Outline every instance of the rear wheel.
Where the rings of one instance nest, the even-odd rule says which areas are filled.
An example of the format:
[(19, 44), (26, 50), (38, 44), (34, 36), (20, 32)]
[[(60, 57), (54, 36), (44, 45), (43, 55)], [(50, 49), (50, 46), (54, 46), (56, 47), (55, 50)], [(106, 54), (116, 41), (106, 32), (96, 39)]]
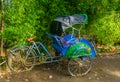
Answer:
[[(10, 69), (11, 70), (14, 72), (19, 72), (31, 70), (34, 66), (35, 60), (35, 56), (33, 52), (28, 50), (30, 49), (27, 47), (23, 47), (21, 48), (17, 48), (13, 50), (9, 53), (7, 57), (8, 61), (7, 62), (8, 66)], [(31, 57), (33, 58), (29, 60), (30, 57)], [(30, 63), (31, 62), (33, 63)]]
[(81, 76), (85, 75), (90, 71), (92, 66), (92, 62), (90, 58), (85, 59), (81, 58), (76, 58), (74, 59), (70, 59), (68, 63), (68, 71), (71, 76)]

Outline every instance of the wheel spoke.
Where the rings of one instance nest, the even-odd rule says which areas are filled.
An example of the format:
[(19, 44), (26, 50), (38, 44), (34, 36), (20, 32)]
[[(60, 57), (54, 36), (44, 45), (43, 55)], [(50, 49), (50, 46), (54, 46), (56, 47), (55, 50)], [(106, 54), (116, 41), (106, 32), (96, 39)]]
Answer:
[[(35, 59), (35, 57), (34, 52), (33, 54), (31, 50), (30, 52), (28, 46), (27, 48), (25, 47), (22, 48), (20, 48), (12, 50), (10, 54), (8, 54), (8, 58), (7, 56), (8, 60), (7, 64), (8, 62), (8, 66), (12, 71), (16, 72), (20, 72), (30, 70), (34, 67)], [(33, 57), (31, 61), (27, 61), (25, 60), (29, 60), (30, 57)], [(29, 66), (25, 65), (27, 64), (31, 64)], [(26, 53), (29, 52), (29, 54)], [(31, 62), (33, 63), (30, 63)]]
[(87, 59), (88, 60), (82, 60), (81, 58), (77, 58), (75, 59), (71, 59), (68, 63), (68, 73), (69, 71), (70, 75), (75, 76), (81, 75), (85, 75), (90, 71), (91, 67), (91, 60)]

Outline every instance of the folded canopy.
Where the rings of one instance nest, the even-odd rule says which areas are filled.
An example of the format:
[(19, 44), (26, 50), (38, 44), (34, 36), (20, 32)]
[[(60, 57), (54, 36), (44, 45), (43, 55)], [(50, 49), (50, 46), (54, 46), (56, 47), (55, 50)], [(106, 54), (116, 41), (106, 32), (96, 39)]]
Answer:
[(50, 30), (51, 33), (54, 34), (61, 35), (62, 31), (63, 31), (68, 28), (71, 27), (73, 26), (71, 25), (80, 24), (86, 24), (88, 19), (87, 15), (85, 14), (74, 14), (76, 15), (66, 16), (59, 16), (55, 18), (52, 22)]

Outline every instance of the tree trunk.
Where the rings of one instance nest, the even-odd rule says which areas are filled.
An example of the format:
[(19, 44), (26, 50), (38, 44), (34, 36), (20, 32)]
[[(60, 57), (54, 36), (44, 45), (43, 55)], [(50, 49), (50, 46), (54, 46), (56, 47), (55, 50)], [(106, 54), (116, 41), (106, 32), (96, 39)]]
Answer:
[[(0, 5), (1, 17), (1, 22), (0, 20), (1, 24), (0, 27), (1, 25), (0, 29), (1, 33), (3, 33), (4, 23), (4, 11), (2, 9), (2, 1), (0, 0)], [(0, 41), (0, 48), (1, 46), (0, 51), (0, 56), (4, 56), (3, 51), (3, 38), (1, 38)]]
[[(1, 28), (1, 33), (3, 33), (4, 23), (4, 12), (2, 10), (2, 18), (1, 16), (2, 20), (2, 22), (1, 25), (2, 23)], [(3, 38), (1, 38), (1, 56), (3, 56)]]

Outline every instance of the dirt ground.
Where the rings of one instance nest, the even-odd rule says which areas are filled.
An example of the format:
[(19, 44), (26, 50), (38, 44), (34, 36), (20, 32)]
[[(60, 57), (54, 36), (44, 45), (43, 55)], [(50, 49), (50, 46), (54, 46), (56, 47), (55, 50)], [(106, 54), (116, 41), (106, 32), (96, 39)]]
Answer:
[(39, 65), (34, 67), (31, 71), (19, 73), (18, 74), (8, 73), (7, 74), (5, 73), (0, 72), (0, 82), (120, 82), (120, 54), (115, 55), (117, 54), (112, 55), (112, 56), (108, 54), (109, 55), (102, 56), (98, 56), (93, 59), (93, 65), (92, 69), (86, 76), (80, 77), (72, 77), (68, 75), (67, 68), (66, 66), (62, 64), (60, 65), (55, 63), (49, 64)]

